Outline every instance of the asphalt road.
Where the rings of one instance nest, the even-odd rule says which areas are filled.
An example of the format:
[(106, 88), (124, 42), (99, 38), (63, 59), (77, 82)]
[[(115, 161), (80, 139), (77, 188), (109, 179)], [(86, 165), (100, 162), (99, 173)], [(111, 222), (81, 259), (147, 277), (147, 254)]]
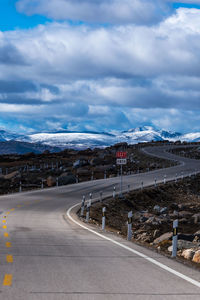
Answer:
[[(105, 196), (111, 194), (115, 185), (119, 191), (119, 177), (110, 179), (94, 181), (54, 188), (10, 195), (0, 197), (0, 219), (1, 223), (0, 236), (0, 299), (9, 300), (34, 300), (87, 299), (143, 299), (200, 299), (200, 272), (134, 244), (114, 235), (107, 233), (103, 233), (99, 230), (89, 226), (80, 224), (70, 208), (80, 202), (83, 195), (88, 199), (89, 193), (93, 192), (93, 198), (98, 198), (101, 190)], [(163, 148), (155, 148), (147, 149), (153, 155), (178, 160), (182, 163), (178, 166), (152, 172), (124, 177), (123, 184), (125, 190), (129, 184), (132, 189), (140, 187), (143, 180), (144, 186), (153, 185), (156, 177), (157, 182), (162, 182), (165, 175), (167, 180), (174, 180), (176, 174), (180, 177), (185, 176), (200, 169), (200, 162), (178, 157), (163, 151)]]

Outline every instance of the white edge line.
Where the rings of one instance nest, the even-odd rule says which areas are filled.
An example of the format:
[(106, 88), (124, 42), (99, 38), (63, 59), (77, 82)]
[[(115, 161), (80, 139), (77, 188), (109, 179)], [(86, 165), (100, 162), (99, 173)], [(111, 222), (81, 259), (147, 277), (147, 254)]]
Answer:
[(93, 230), (85, 226), (73, 219), (70, 213), (76, 206), (80, 205), (80, 203), (78, 203), (67, 210), (66, 214), (69, 219), (73, 222), (79, 226), (100, 237), (110, 242), (135, 254), (156, 265), (162, 269), (163, 269), (190, 283), (198, 287), (200, 287), (200, 282), (197, 281), (175, 270), (159, 262), (154, 259), (147, 256), (127, 246), (120, 243)]

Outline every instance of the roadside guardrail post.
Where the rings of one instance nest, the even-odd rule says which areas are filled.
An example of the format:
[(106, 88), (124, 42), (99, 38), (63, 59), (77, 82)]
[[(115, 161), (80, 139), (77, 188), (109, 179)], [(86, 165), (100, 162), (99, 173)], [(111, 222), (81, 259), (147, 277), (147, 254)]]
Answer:
[(59, 186), (58, 181), (58, 176), (56, 179), (56, 187), (58, 187)]
[(114, 185), (113, 192), (113, 197), (115, 200), (116, 194), (116, 187)]
[(89, 195), (90, 203), (92, 199), (92, 193), (90, 193)]
[(103, 193), (104, 192), (100, 191), (100, 202), (102, 202), (102, 199)]
[(85, 196), (83, 196), (81, 206), (81, 215), (80, 213), (81, 217), (83, 217), (84, 213), (85, 203)]
[(20, 194), (22, 191), (22, 184), (20, 180), (19, 189)]
[(104, 179), (108, 178), (107, 177), (107, 174), (105, 170), (104, 175)]
[(44, 185), (43, 180), (42, 178), (41, 189), (45, 188), (44, 187)]
[(177, 253), (177, 249), (178, 237), (178, 220), (174, 220), (173, 223), (173, 233), (172, 248), (172, 257), (176, 257)]
[(105, 230), (105, 226), (106, 218), (105, 214), (106, 212), (106, 207), (103, 207), (102, 210), (102, 230)]
[(155, 187), (157, 187), (157, 179), (155, 177)]
[(91, 200), (89, 200), (89, 202), (87, 204), (86, 219), (87, 224), (89, 221), (90, 214)]
[(141, 190), (143, 190), (143, 182), (141, 182)]
[(164, 177), (164, 184), (166, 184), (166, 174)]
[(175, 184), (177, 181), (177, 174), (176, 172), (175, 179)]
[(128, 214), (128, 228), (127, 235), (127, 239), (129, 242), (132, 238), (132, 220), (133, 214), (131, 210)]

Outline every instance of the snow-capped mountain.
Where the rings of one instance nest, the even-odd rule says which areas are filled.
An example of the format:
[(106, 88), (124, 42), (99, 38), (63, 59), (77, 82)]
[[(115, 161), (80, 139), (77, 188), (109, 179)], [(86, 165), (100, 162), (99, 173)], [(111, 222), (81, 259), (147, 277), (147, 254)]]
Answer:
[(16, 133), (9, 132), (4, 130), (0, 130), (0, 141), (6, 141), (15, 140), (21, 137), (23, 136)]
[(86, 148), (103, 147), (109, 146), (121, 142), (126, 142), (130, 144), (135, 144), (141, 142), (161, 141), (165, 140), (174, 141), (178, 141), (176, 140), (191, 142), (196, 142), (200, 141), (200, 132), (183, 134), (176, 132), (171, 132), (157, 129), (151, 126), (144, 126), (128, 130), (123, 132), (113, 131), (109, 133), (103, 132), (71, 132), (66, 130), (55, 132), (45, 132), (26, 135), (19, 135), (16, 133), (7, 132), (4, 130), (0, 130), (0, 141), (11, 141), (11, 140), (30, 143), (34, 144), (47, 145), (60, 148), (60, 149), (69, 148), (82, 149)]
[(116, 143), (122, 142), (126, 142), (130, 144), (135, 144), (141, 142), (161, 141), (166, 139), (175, 141), (180, 139), (181, 135), (180, 133), (176, 133), (168, 132), (156, 129), (150, 126), (145, 126), (127, 130), (129, 131), (107, 133), (103, 132), (102, 133), (96, 132), (74, 132), (64, 131), (44, 133), (30, 134), (21, 140), (31, 143), (36, 143), (47, 144), (52, 146), (56, 146), (62, 148), (68, 147), (81, 149), (89, 147), (93, 148), (96, 147), (104, 147), (112, 145)]

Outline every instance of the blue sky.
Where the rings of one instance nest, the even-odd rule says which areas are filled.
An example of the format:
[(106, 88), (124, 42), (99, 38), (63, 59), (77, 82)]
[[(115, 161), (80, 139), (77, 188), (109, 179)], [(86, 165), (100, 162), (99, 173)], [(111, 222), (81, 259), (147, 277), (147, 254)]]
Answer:
[(200, 131), (200, 73), (199, 69), (200, 57), (200, 1), (140, 0), (10, 0), (1, 0), (0, 5), (0, 127), (20, 132), (49, 131), (65, 129), (74, 130), (96, 130), (100, 131), (123, 130), (142, 125), (151, 125), (168, 130), (172, 130), (185, 132), (192, 131)]

